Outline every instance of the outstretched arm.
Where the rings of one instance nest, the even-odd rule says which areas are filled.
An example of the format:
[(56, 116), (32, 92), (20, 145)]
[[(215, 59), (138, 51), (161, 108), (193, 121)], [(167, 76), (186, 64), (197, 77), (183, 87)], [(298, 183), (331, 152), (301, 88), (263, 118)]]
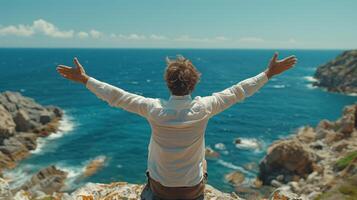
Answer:
[(77, 58), (74, 58), (75, 67), (71, 67), (60, 65), (57, 68), (58, 73), (67, 79), (84, 84), (85, 86), (99, 98), (105, 101), (110, 105), (114, 107), (119, 107), (131, 112), (138, 114), (144, 117), (147, 117), (149, 107), (154, 100), (150, 98), (146, 98), (142, 96), (131, 93), (124, 90), (101, 81), (95, 79), (87, 75), (83, 67), (79, 62)]
[(220, 92), (214, 93), (210, 96), (204, 97), (201, 99), (206, 106), (209, 111), (211, 116), (215, 115), (223, 111), (231, 106), (236, 103), (239, 102), (252, 95), (262, 87), (268, 80), (274, 76), (279, 74), (289, 69), (295, 65), (297, 61), (296, 56), (290, 56), (281, 60), (277, 60), (278, 54), (279, 53), (275, 53), (270, 62), (266, 70), (255, 76), (244, 80)]

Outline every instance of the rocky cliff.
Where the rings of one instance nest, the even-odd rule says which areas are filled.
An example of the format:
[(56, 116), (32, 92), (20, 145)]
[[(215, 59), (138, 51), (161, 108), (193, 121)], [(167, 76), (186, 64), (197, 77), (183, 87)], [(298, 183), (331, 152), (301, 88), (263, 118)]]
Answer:
[[(84, 186), (78, 189), (71, 193), (55, 192), (50, 195), (38, 190), (36, 194), (30, 193), (28, 191), (24, 190), (17, 191), (16, 193), (11, 192), (6, 182), (0, 178), (0, 199), (5, 200), (139, 200), (143, 189), (145, 185), (137, 184), (132, 184), (125, 182), (115, 182), (110, 184), (88, 183)], [(239, 200), (240, 198), (234, 194), (223, 193), (209, 185), (206, 185), (205, 194), (205, 200)], [(147, 200), (153, 200), (151, 193), (143, 193), (143, 197)]]
[(321, 66), (319, 66), (314, 76), (318, 81), (314, 85), (322, 87), (327, 88), (328, 91), (345, 93), (349, 94), (353, 93), (357, 94), (357, 50), (352, 50), (350, 51), (346, 51), (337, 57), (333, 60)]
[(17, 92), (11, 92), (7, 91), (0, 94), (0, 178), (2, 169), (10, 169), (15, 167), (17, 162), (23, 159), (29, 155), (30, 151), (36, 149), (37, 145), (36, 141), (38, 137), (45, 137), (52, 133), (56, 132), (59, 125), (59, 121), (63, 114), (62, 110), (54, 106), (43, 106), (37, 103), (33, 99), (23, 96)]
[(289, 138), (277, 141), (268, 148), (267, 154), (261, 162), (259, 168), (259, 178), (264, 184), (273, 186), (282, 190), (294, 192), (308, 199), (326, 199), (330, 200), (357, 199), (357, 104), (344, 107), (342, 115), (338, 120), (334, 121), (323, 120), (315, 127), (304, 126), (295, 135)]

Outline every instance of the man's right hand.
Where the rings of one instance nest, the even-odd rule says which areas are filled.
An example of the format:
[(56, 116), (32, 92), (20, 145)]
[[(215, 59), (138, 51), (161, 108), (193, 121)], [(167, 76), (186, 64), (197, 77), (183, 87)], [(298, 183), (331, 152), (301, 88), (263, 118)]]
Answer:
[(74, 58), (74, 63), (76, 67), (70, 67), (63, 65), (58, 65), (56, 69), (58, 73), (64, 77), (65, 78), (73, 81), (78, 82), (85, 84), (86, 84), (89, 78), (89, 77), (85, 72), (84, 68), (82, 66), (79, 62), (77, 58)]
[(266, 74), (269, 79), (273, 76), (281, 73), (289, 69), (295, 65), (297, 61), (297, 59), (294, 55), (292, 56), (287, 57), (281, 60), (277, 60), (278, 55), (277, 51), (272, 58), (269, 64), (268, 68), (265, 72)]

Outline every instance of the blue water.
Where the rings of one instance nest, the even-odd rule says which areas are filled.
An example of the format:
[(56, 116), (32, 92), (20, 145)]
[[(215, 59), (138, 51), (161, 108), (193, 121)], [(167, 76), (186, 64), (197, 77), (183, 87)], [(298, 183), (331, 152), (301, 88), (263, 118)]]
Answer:
[[(193, 94), (203, 96), (222, 90), (243, 79), (255, 75), (264, 69), (274, 50), (188, 50), (172, 49), (168, 50), (150, 49), (0, 49), (0, 91), (20, 91), (23, 95), (32, 97), (41, 104), (51, 104), (59, 106), (65, 110), (67, 122), (63, 124), (69, 131), (60, 137), (48, 139), (41, 141), (41, 148), (30, 157), (22, 161), (16, 169), (9, 174), (18, 180), (25, 179), (28, 175), (49, 164), (55, 164), (70, 171), (70, 175), (73, 181), (88, 162), (98, 156), (106, 156), (108, 159), (104, 168), (91, 177), (67, 183), (74, 187), (86, 182), (100, 182), (125, 181), (135, 183), (145, 183), (147, 150), (150, 134), (150, 128), (146, 120), (138, 116), (110, 106), (97, 98), (82, 85), (67, 81), (57, 74), (55, 68), (57, 64), (72, 65), (72, 58), (77, 55), (89, 75), (132, 92), (151, 97), (169, 98), (169, 94), (163, 80), (163, 73), (165, 66), (165, 56), (183, 55), (191, 59), (202, 73), (202, 79)], [(338, 50), (321, 51), (317, 50), (282, 50), (279, 55), (284, 56), (295, 54), (299, 60), (297, 66), (288, 72), (273, 79), (255, 95), (213, 118), (208, 125), (206, 135), (206, 144), (214, 148), (215, 144), (222, 143), (227, 147), (226, 151), (216, 150), (222, 154), (218, 160), (208, 160), (209, 184), (226, 191), (234, 190), (224, 180), (224, 174), (243, 167), (247, 163), (253, 162), (257, 163), (264, 155), (266, 147), (275, 140), (291, 134), (302, 125), (315, 125), (322, 119), (334, 120), (339, 116), (343, 106), (355, 102), (356, 97), (326, 92), (321, 89), (313, 88), (306, 77), (312, 76), (317, 66), (326, 62), (342, 52)], [(232, 142), (238, 137), (248, 141), (255, 139), (263, 146), (263, 150), (251, 149), (238, 149)], [(248, 178), (253, 178), (256, 171), (245, 171)]]

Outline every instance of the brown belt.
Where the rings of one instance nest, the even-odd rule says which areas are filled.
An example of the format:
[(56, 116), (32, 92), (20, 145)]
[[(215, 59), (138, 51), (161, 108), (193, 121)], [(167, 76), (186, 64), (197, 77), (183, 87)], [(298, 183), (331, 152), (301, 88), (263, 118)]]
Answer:
[(148, 179), (148, 184), (154, 195), (155, 196), (155, 200), (176, 200), (180, 199), (181, 200), (185, 199), (186, 200), (190, 200), (203, 199), (204, 193), (205, 185), (207, 181), (208, 177), (207, 173), (204, 174), (204, 177), (202, 181), (198, 184), (194, 186), (190, 187), (168, 187), (164, 186), (150, 177), (149, 172), (146, 172)]

